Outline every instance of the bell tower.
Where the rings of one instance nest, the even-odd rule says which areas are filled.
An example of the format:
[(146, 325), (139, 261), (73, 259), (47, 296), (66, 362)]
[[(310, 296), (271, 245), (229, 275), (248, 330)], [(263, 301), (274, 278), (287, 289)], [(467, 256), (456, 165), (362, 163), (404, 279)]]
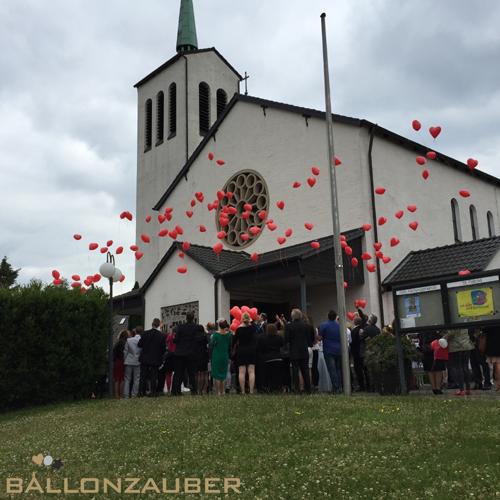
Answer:
[[(172, 182), (235, 93), (239, 93), (239, 84), (242, 77), (214, 47), (198, 49), (193, 0), (181, 0), (176, 45), (176, 54), (136, 84), (138, 95), (136, 224), (136, 244), (141, 247), (140, 234), (145, 233), (155, 235), (157, 227), (144, 222), (147, 215), (156, 216), (152, 209)], [(157, 245), (158, 239), (154, 236), (141, 260), (136, 262), (136, 280), (142, 285), (161, 258)]]

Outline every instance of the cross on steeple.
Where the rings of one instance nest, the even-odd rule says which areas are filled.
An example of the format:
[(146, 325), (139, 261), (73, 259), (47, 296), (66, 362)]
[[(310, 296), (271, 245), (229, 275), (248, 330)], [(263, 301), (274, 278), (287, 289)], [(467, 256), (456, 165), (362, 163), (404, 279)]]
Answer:
[(248, 95), (247, 84), (247, 80), (249, 79), (250, 75), (249, 76), (245, 70), (245, 75), (243, 79), (242, 77), (242, 81), (244, 81), (245, 87), (245, 95)]
[(176, 49), (178, 53), (186, 52), (198, 49), (194, 11), (192, 0), (181, 0), (179, 17), (178, 30)]

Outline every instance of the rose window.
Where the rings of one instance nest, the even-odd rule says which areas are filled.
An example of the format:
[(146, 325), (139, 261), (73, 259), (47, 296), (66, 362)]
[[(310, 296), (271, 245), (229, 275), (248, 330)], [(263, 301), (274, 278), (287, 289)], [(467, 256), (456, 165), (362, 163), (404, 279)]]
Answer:
[(226, 195), (219, 203), (216, 222), (219, 231), (227, 232), (223, 241), (230, 247), (243, 248), (252, 244), (262, 232), (269, 208), (269, 196), (267, 186), (261, 175), (254, 171), (249, 170), (236, 173), (229, 179), (223, 188)]

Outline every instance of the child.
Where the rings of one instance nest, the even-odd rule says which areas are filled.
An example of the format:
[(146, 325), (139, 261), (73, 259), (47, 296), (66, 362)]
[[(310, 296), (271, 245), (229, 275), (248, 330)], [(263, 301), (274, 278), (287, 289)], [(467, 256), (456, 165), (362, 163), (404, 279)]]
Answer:
[(445, 338), (440, 338), (431, 342), (431, 349), (433, 350), (434, 358), (433, 364), (429, 374), (430, 379), (433, 392), (435, 395), (443, 394), (442, 388), (443, 373), (446, 369), (446, 365), (448, 360), (448, 344)]

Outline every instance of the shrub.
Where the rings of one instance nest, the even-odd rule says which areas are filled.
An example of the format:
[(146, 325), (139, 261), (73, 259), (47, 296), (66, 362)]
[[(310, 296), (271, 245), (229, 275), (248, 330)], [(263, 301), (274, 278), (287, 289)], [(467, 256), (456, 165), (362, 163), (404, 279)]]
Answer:
[(77, 290), (69, 290), (65, 288), (44, 287), (36, 282), (13, 290), (0, 290), (0, 410), (65, 400), (71, 400), (89, 397), (93, 391), (96, 380), (106, 369), (106, 352), (109, 321), (108, 303), (105, 294), (100, 289), (90, 290), (83, 295)]

